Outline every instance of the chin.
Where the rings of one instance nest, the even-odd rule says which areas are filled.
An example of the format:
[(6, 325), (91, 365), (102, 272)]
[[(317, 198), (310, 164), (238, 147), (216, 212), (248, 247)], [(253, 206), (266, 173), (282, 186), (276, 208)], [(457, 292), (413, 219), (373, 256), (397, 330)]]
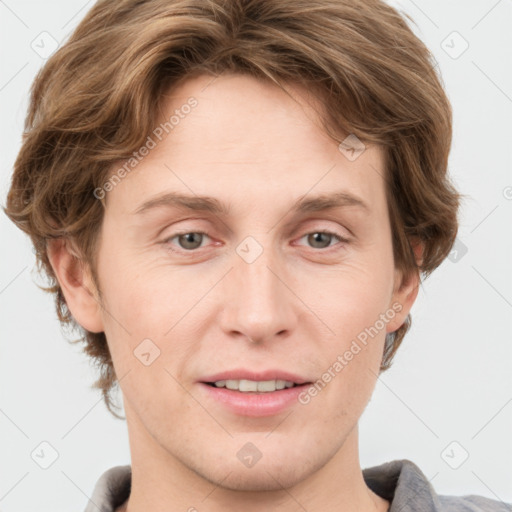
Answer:
[(221, 475), (216, 472), (215, 480), (210, 479), (211, 482), (222, 488), (234, 491), (254, 492), (269, 491), (280, 491), (292, 487), (306, 478), (314, 470), (303, 465), (298, 469), (287, 467), (284, 473), (282, 469), (278, 469), (274, 466), (268, 464), (257, 469), (235, 468), (226, 477), (226, 474)]
[(312, 457), (304, 456), (299, 456), (299, 452), (295, 452), (291, 457), (283, 455), (281, 460), (275, 460), (261, 458), (252, 468), (245, 467), (239, 460), (233, 461), (224, 460), (222, 464), (217, 464), (213, 467), (208, 468), (196, 466), (193, 470), (196, 474), (218, 487), (234, 491), (256, 492), (267, 491), (279, 491), (292, 487), (308, 477), (322, 466), (321, 460), (312, 464)]

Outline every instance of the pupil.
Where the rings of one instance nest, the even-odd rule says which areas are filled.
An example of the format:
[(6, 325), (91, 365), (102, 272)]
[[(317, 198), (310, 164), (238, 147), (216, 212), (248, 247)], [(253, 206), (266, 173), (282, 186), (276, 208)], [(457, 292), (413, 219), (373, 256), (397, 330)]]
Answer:
[(184, 238), (185, 244), (185, 248), (189, 249), (193, 248), (197, 248), (195, 247), (191, 247), (186, 244), (192, 243), (190, 244), (194, 245), (198, 241), (194, 242), (194, 239), (196, 235), (201, 236), (199, 233), (188, 233), (184, 235), (182, 235), (182, 241)]
[[(310, 235), (310, 242), (313, 242), (313, 245), (317, 243), (318, 239), (324, 236), (328, 238), (327, 243), (327, 247), (329, 244), (329, 238), (327, 237), (331, 236), (325, 233), (312, 233), (314, 234)], [(320, 242), (321, 244), (321, 241)]]

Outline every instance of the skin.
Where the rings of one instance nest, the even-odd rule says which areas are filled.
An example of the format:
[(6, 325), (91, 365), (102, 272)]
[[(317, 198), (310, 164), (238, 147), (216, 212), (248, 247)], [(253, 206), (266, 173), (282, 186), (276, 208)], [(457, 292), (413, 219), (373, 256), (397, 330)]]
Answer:
[[(199, 104), (107, 195), (98, 256), (98, 272), (103, 308), (87, 267), (74, 264), (72, 245), (57, 241), (51, 246), (50, 257), (73, 317), (88, 331), (105, 332), (122, 390), (132, 458), (132, 492), (121, 510), (274, 511), (386, 511), (390, 503), (372, 492), (364, 482), (359, 461), (358, 422), (373, 393), (379, 371), (386, 333), (399, 329), (417, 296), (419, 275), (406, 279), (395, 269), (385, 192), (383, 155), (379, 147), (369, 147), (352, 162), (322, 130), (317, 112), (321, 106), (296, 84), (286, 87), (294, 99), (276, 86), (245, 76), (224, 74), (219, 77), (199, 76), (185, 81), (165, 97), (160, 110), (165, 120), (192, 95)], [(315, 382), (348, 349), (357, 335), (395, 305), (402, 308), (306, 406), (297, 402), (280, 414), (255, 418), (234, 414), (203, 394), (198, 380), (209, 374), (240, 367), (256, 370), (280, 368)], [(214, 196), (232, 207), (229, 216), (164, 207), (137, 216), (133, 212), (145, 201), (165, 191)], [(368, 206), (368, 210), (354, 206), (297, 215), (291, 210), (296, 200), (340, 190), (359, 196)], [(159, 347), (160, 355), (149, 367), (142, 364), (132, 353), (146, 337)], [(261, 255), (249, 265), (235, 249), (249, 235), (264, 249)], [(246, 468), (236, 454), (249, 441), (263, 454), (254, 467)], [(208, 234), (192, 242), (175, 237), (177, 231)], [(326, 229), (335, 235), (317, 239), (307, 235)]]

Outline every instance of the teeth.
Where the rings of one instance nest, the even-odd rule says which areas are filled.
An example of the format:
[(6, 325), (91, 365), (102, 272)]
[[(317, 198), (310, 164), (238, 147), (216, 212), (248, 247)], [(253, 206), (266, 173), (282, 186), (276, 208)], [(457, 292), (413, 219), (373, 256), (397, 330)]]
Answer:
[(255, 381), (245, 380), (240, 380), (239, 383), (239, 391), (246, 392), (253, 392), (258, 391), (259, 383)]
[(276, 380), (276, 389), (279, 390), (284, 389), (285, 385), (286, 385), (286, 381), (282, 380)]
[(223, 380), (217, 381), (213, 384), (218, 388), (225, 387), (231, 390), (236, 390), (242, 392), (272, 392), (277, 390), (281, 390), (285, 388), (290, 388), (294, 386), (294, 383), (290, 381), (278, 380), (258, 381), (254, 381), (242, 379), (243, 380)]

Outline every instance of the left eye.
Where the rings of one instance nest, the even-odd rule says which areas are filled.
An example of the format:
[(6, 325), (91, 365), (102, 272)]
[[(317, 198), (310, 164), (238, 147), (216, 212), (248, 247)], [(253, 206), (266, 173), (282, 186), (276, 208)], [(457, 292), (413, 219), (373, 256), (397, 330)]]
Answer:
[[(177, 234), (165, 240), (165, 243), (170, 243), (177, 238), (180, 248), (187, 251), (191, 251), (200, 248), (204, 237), (209, 238), (207, 234), (203, 232), (188, 232)], [(307, 238), (308, 243), (312, 244), (312, 247), (318, 249), (324, 249), (329, 247), (334, 239), (336, 239), (341, 242), (347, 242), (349, 241), (334, 233), (326, 231), (316, 231), (303, 235), (300, 239)]]
[[(313, 244), (313, 248), (324, 249), (330, 246), (330, 242), (334, 239), (343, 242), (349, 242), (337, 234), (326, 231), (317, 231), (315, 232), (309, 233), (300, 238), (300, 239), (307, 237), (307, 242)], [(324, 244), (327, 239), (327, 245)]]

